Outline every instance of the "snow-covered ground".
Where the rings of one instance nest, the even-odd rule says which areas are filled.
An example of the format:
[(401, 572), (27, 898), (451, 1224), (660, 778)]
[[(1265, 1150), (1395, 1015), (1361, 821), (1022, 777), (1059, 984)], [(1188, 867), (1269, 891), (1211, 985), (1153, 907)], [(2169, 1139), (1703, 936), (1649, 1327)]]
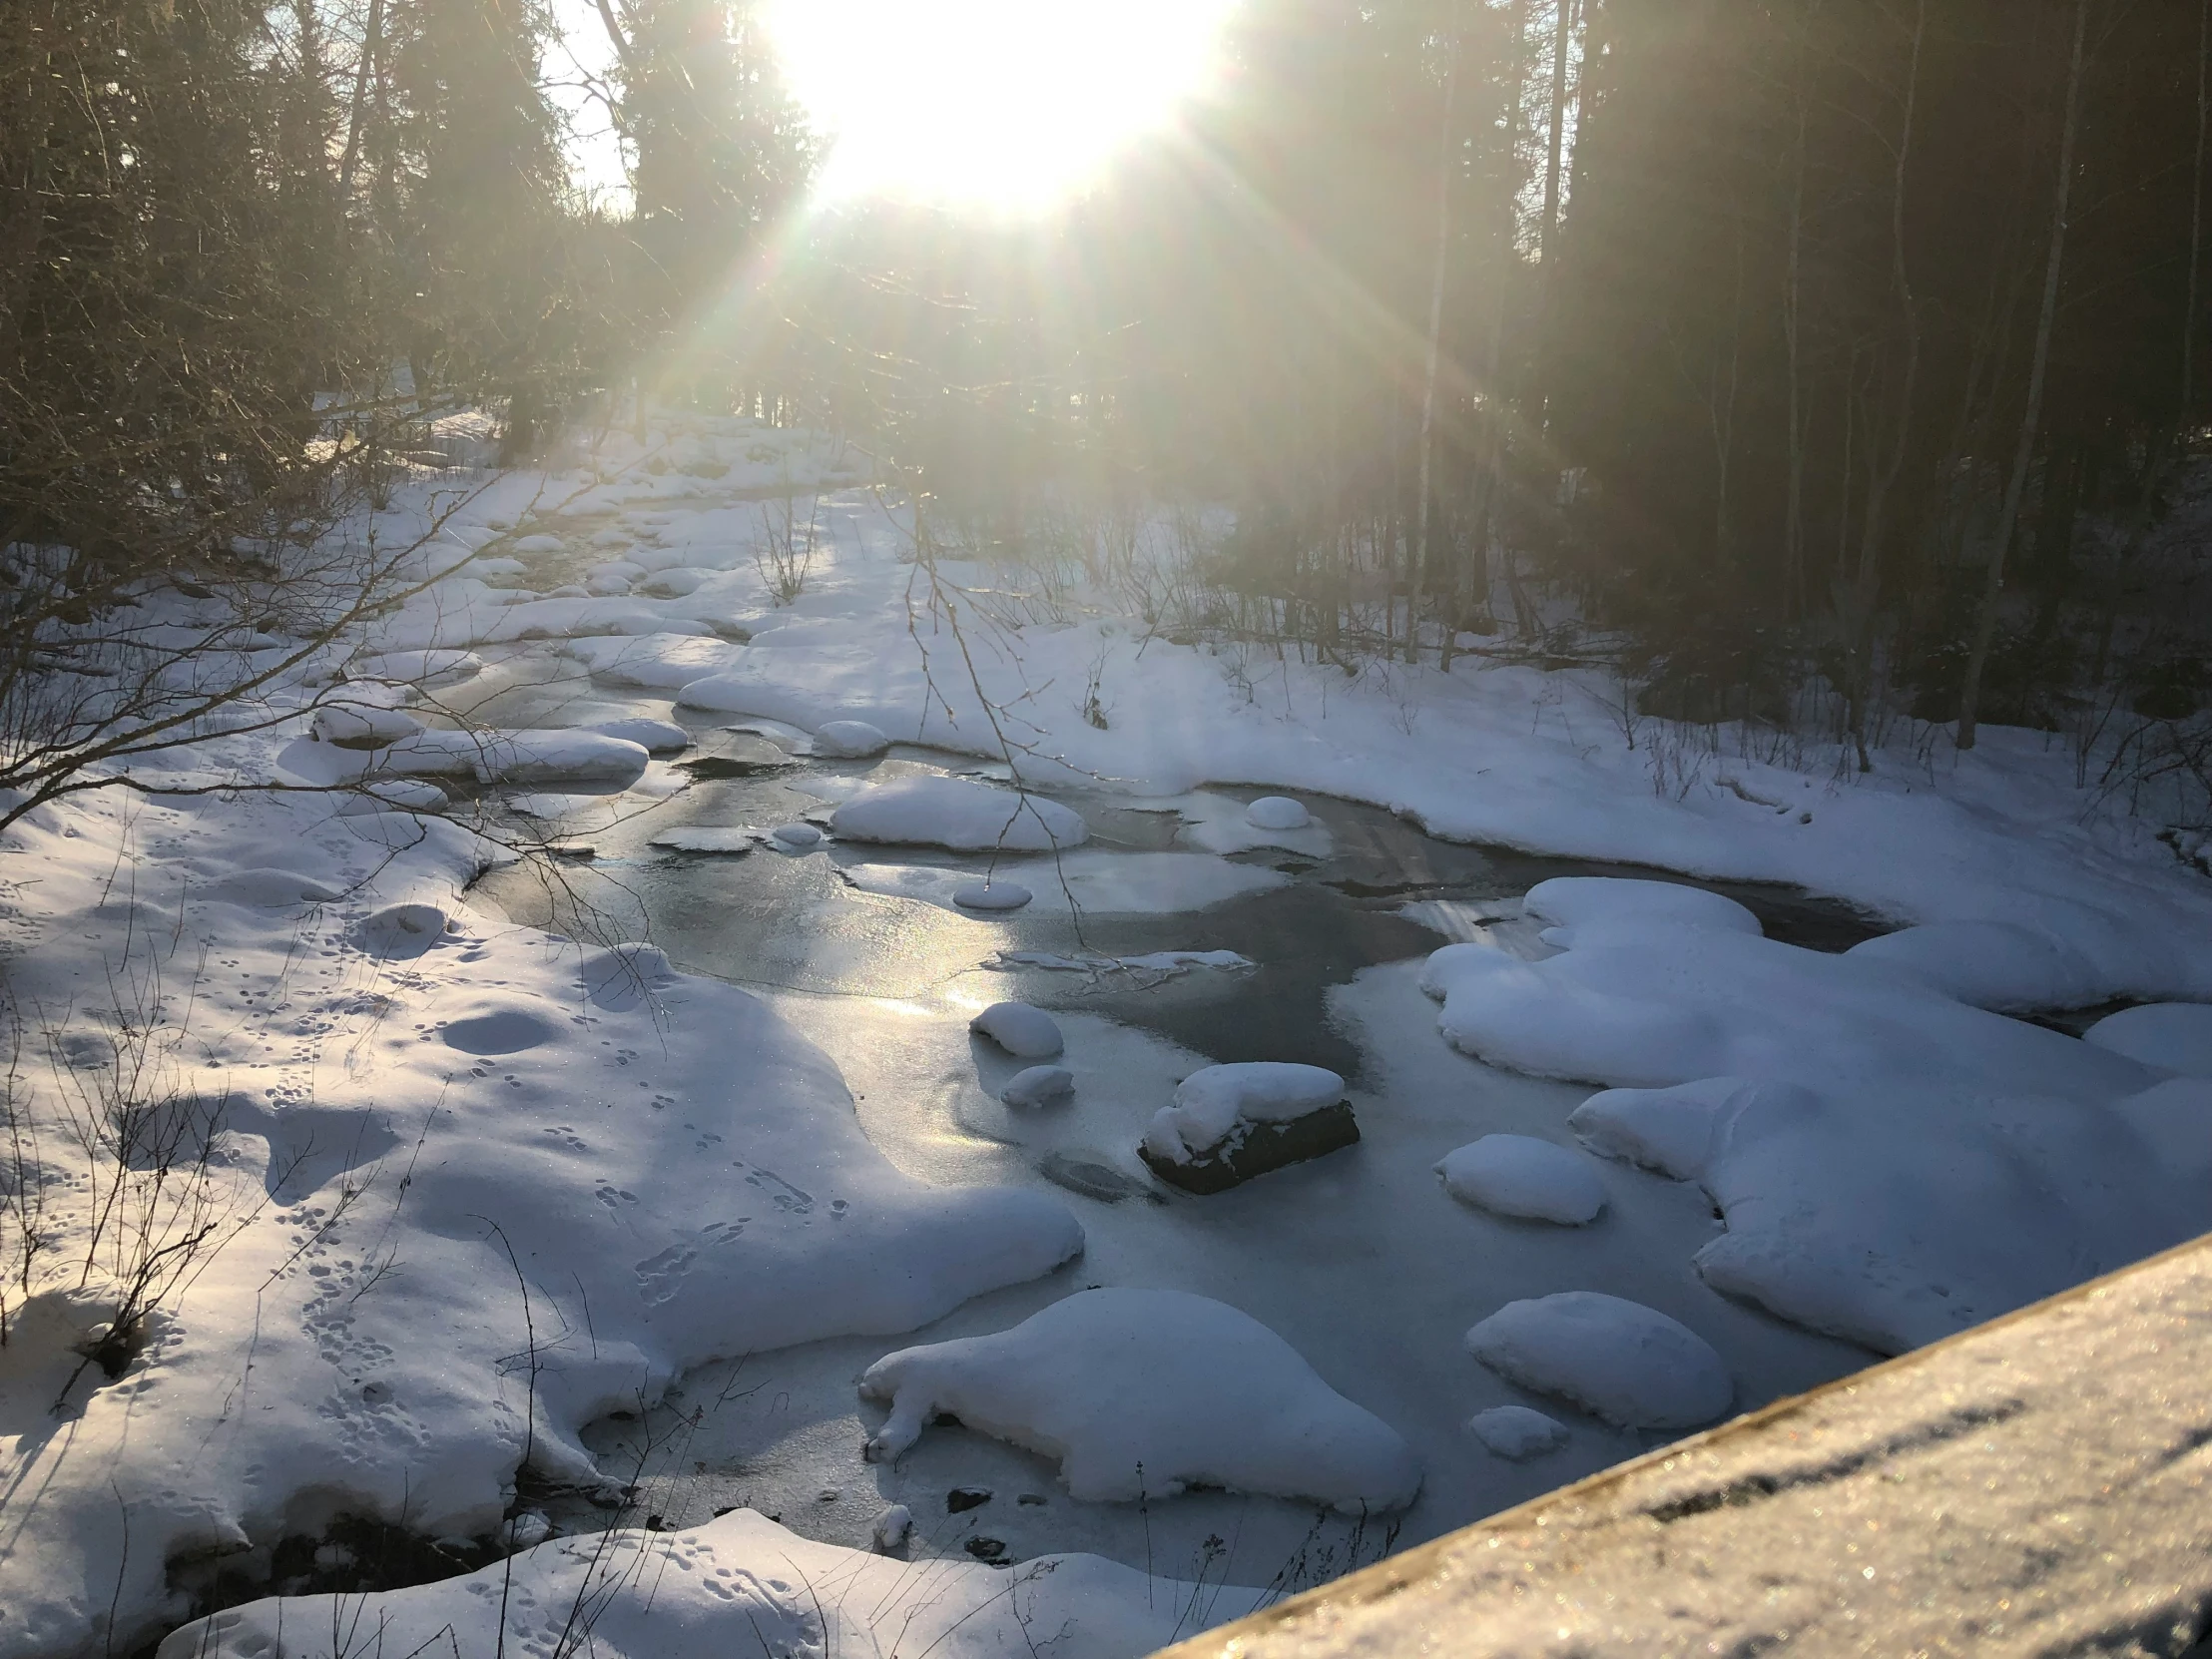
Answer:
[[(500, 1616), (525, 1646), (584, 1619), (613, 1651), (948, 1650), (1131, 1653), (1633, 1452), (1675, 1431), (1929, 1339), (2212, 1225), (2212, 889), (2131, 821), (2088, 813), (2067, 755), (2008, 730), (1953, 763), (1884, 753), (1865, 779), (1717, 761), (1654, 781), (1660, 733), (1591, 677), (1486, 663), (1365, 673), (1162, 639), (1082, 603), (1026, 598), (1019, 568), (916, 569), (899, 506), (859, 487), (829, 496), (807, 591), (779, 607), (755, 558), (763, 487), (852, 480), (834, 449), (733, 421), (664, 428), (657, 472), (611, 439), (609, 475), (500, 476), (455, 511), (416, 568), (469, 564), (259, 695), (276, 726), (183, 750), (142, 785), (42, 808), (0, 849), (18, 1137), (0, 1156), (0, 1196), (43, 1237), (0, 1348), (0, 1657), (128, 1648), (222, 1594), (291, 1592), (174, 1636), (178, 1652), (342, 1651), (333, 1617), (489, 1654)], [(1342, 1074), (1362, 1142), (1207, 1199), (1160, 1187), (1137, 1155), (1148, 1125), (1208, 1063), (1290, 1061)], [(1560, 875), (1574, 860), (1809, 888), (1900, 926), (1839, 956), (1765, 935), (1755, 911), (1699, 887)], [(340, 1517), (445, 1540), (451, 1582), (330, 1603), (353, 1563)], [(999, 1099), (1026, 1065), (968, 1022), (1007, 999), (1053, 1007), (1070, 1088)], [(2083, 1040), (2012, 1016), (2121, 1001), (2185, 1006), (2117, 1013)], [(432, 522), (424, 485), (373, 525), (387, 548)], [(700, 1529), (539, 1542), (551, 1521)], [(985, 881), (1034, 895), (1012, 911), (972, 901)]]

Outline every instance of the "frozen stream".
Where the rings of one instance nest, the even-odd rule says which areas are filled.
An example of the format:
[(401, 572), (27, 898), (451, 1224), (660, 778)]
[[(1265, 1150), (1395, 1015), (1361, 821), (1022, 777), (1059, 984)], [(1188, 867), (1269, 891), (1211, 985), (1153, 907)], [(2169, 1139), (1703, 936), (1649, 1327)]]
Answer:
[[(1497, 1130), (1574, 1144), (1563, 1120), (1590, 1090), (1497, 1071), (1447, 1048), (1414, 978), (1429, 950), (1485, 926), (1485, 905), (1558, 873), (1649, 873), (1440, 842), (1376, 808), (1309, 798), (1324, 834), (1220, 857), (1191, 851), (1187, 821), (1233, 818), (1259, 790), (1217, 791), (1171, 804), (1061, 793), (1090, 823), (1093, 839), (1065, 865), (1088, 902), (1079, 924), (1064, 894), (1041, 884), (1027, 909), (992, 917), (852, 886), (843, 866), (980, 870), (982, 856), (833, 842), (802, 855), (674, 852), (651, 840), (683, 826), (758, 828), (826, 817), (857, 783), (923, 771), (991, 771), (953, 756), (903, 748), (872, 761), (792, 760), (770, 738), (727, 730), (725, 717), (684, 721), (697, 744), (618, 802), (530, 800), (511, 827), (594, 853), (529, 861), (488, 875), (477, 890), (522, 923), (603, 938), (653, 937), (683, 969), (723, 977), (765, 997), (840, 1066), (869, 1139), (905, 1171), (936, 1184), (1035, 1186), (1064, 1198), (1087, 1232), (1086, 1254), (1052, 1277), (978, 1300), (910, 1337), (828, 1342), (702, 1368), (654, 1411), (606, 1418), (587, 1436), (608, 1475), (638, 1490), (626, 1518), (679, 1527), (744, 1504), (822, 1540), (861, 1546), (885, 1504), (911, 1507), (918, 1555), (1089, 1550), (1179, 1576), (1249, 1584), (1317, 1581), (1382, 1552), (1390, 1528), (1272, 1499), (1202, 1492), (1138, 1505), (1071, 1501), (1047, 1461), (952, 1424), (934, 1427), (896, 1464), (866, 1464), (860, 1448), (883, 1414), (856, 1397), (858, 1374), (894, 1348), (1004, 1329), (1073, 1290), (1098, 1285), (1185, 1289), (1235, 1305), (1282, 1335), (1337, 1388), (1404, 1433), (1424, 1463), (1425, 1485), (1394, 1541), (1428, 1537), (1660, 1443), (1511, 1387), (1463, 1352), (1464, 1331), (1509, 1301), (1565, 1290), (1601, 1289), (1669, 1313), (1709, 1340), (1729, 1363), (1739, 1410), (1861, 1367), (1873, 1356), (1722, 1299), (1695, 1277), (1690, 1258), (1719, 1224), (1698, 1188), (1593, 1159), (1609, 1207), (1586, 1229), (1506, 1221), (1452, 1202), (1432, 1171), (1445, 1152)], [(1135, 1156), (1141, 1129), (1183, 1076), (1205, 1064), (1249, 1058), (1314, 1062), (1345, 1074), (1364, 1137), (1359, 1146), (1204, 1199), (1161, 1187)], [(469, 688), (473, 715), (508, 725), (582, 725), (637, 714), (668, 718), (668, 703), (547, 678), (545, 658), (526, 652)], [(1075, 1100), (1040, 1112), (1013, 1112), (995, 1094), (1018, 1064), (967, 1031), (974, 1010), (1007, 997), (1051, 1008), (1065, 1031)], [(1780, 890), (1723, 884), (1781, 939), (1839, 949), (1873, 930), (1842, 908)], [(1572, 1430), (1564, 1448), (1519, 1464), (1491, 1455), (1462, 1425), (1477, 1409), (1517, 1401), (1552, 1412)], [(1174, 950), (1236, 951), (1250, 970), (1084, 972), (989, 965), (999, 951), (1125, 957)], [(557, 1496), (549, 1508), (564, 1525), (605, 1525), (609, 1513)], [(1530, 928), (1497, 922), (1496, 942), (1541, 954)], [(951, 1512), (953, 1488), (988, 1490), (988, 1500)]]

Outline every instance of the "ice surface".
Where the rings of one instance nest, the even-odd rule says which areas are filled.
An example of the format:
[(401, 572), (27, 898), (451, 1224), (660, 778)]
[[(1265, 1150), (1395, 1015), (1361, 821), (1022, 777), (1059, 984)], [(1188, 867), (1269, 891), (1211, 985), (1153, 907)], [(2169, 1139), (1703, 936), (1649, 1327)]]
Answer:
[(1594, 1292), (1566, 1292), (1509, 1304), (1468, 1331), (1466, 1347), (1482, 1363), (1519, 1385), (1568, 1400), (1608, 1422), (1630, 1427), (1683, 1428), (1715, 1419), (1728, 1410), (1735, 1388), (1718, 1354), (1700, 1337), (1675, 1320), (1639, 1304)]
[(654, 831), (649, 844), (674, 850), (705, 853), (740, 854), (750, 852), (760, 840), (760, 832), (743, 827), (681, 826)]
[(1471, 1416), (1466, 1428), (1493, 1454), (1516, 1462), (1558, 1449), (1567, 1442), (1570, 1433), (1562, 1423), (1544, 1413), (1523, 1405), (1492, 1406)]
[(860, 889), (927, 902), (959, 911), (1019, 909), (1040, 892), (1063, 907), (1070, 901), (1088, 915), (1164, 914), (1198, 910), (1234, 897), (1284, 886), (1290, 878), (1275, 870), (1199, 852), (1129, 852), (1093, 846), (1052, 856), (999, 859), (989, 880), (989, 898), (983, 898), (985, 882), (973, 869), (871, 864), (846, 865), (841, 872), (846, 880)]
[(863, 1396), (890, 1402), (890, 1415), (871, 1440), (871, 1457), (894, 1458), (911, 1446), (937, 1412), (1058, 1460), (1068, 1491), (1078, 1499), (1116, 1501), (1171, 1495), (1193, 1484), (1316, 1500), (1349, 1509), (1391, 1510), (1411, 1503), (1421, 1479), (1412, 1451), (1392, 1428), (1333, 1390), (1289, 1345), (1258, 1322), (1223, 1303), (1181, 1292), (1111, 1288), (1083, 1292), (1051, 1305), (1008, 1332), (899, 1351), (874, 1364), (860, 1381)]
[(890, 746), (890, 739), (878, 728), (862, 721), (844, 720), (826, 723), (814, 733), (816, 753), (829, 758), (865, 758), (880, 754)]
[(2212, 1003), (2161, 1003), (2138, 1006), (2106, 1016), (2084, 1033), (2086, 1041), (2149, 1065), (2199, 1078), (2212, 1078)]
[(1011, 1107), (1032, 1108), (1063, 1101), (1074, 1093), (1074, 1080), (1071, 1072), (1059, 1066), (1034, 1066), (1017, 1073), (999, 1092), (1000, 1101)]
[(1346, 1098), (1346, 1083), (1339, 1074), (1317, 1066), (1283, 1062), (1244, 1062), (1204, 1068), (1185, 1079), (1178, 1087), (1174, 1105), (1161, 1108), (1145, 1131), (1144, 1144), (1155, 1156), (1180, 1164), (1210, 1152), (1228, 1139), (1240, 1123), (1287, 1122), (1333, 1106)]
[(831, 827), (841, 839), (942, 845), (957, 850), (1037, 851), (1078, 845), (1089, 833), (1081, 816), (1055, 802), (950, 777), (910, 777), (863, 790), (837, 807)]
[(1016, 1001), (1001, 1001), (987, 1006), (970, 1020), (970, 1029), (991, 1039), (1007, 1052), (1019, 1058), (1044, 1059), (1061, 1054), (1065, 1040), (1056, 1021), (1043, 1010)]
[[(1264, 801), (1282, 802), (1285, 798), (1266, 798), (1249, 806), (1232, 798), (1208, 793), (1195, 793), (1169, 803), (1182, 819), (1177, 839), (1194, 848), (1217, 854), (1232, 854), (1266, 848), (1284, 849), (1312, 857), (1327, 857), (1335, 845), (1329, 827), (1313, 820), (1301, 804), (1290, 802), (1303, 816), (1300, 823), (1261, 822), (1289, 816), (1278, 808), (1263, 806)], [(1252, 817), (1253, 807), (1263, 807), (1259, 819)]]
[[(1038, 1632), (1049, 1632), (1053, 1659), (1135, 1659), (1197, 1629), (1198, 1589), (1087, 1555), (1044, 1556), (1009, 1571), (975, 1562), (931, 1560), (913, 1563), (809, 1540), (748, 1509), (737, 1509), (693, 1530), (673, 1533), (631, 1531), (547, 1542), (478, 1573), (406, 1589), (360, 1595), (270, 1598), (225, 1611), (176, 1631), (159, 1649), (160, 1659), (326, 1659), (349, 1651), (353, 1632), (385, 1659), (411, 1654), (588, 1653), (607, 1659), (889, 1659), (926, 1653), (934, 1659), (1002, 1659), (1038, 1651)], [(1262, 1591), (1210, 1588), (1204, 1604), (1216, 1621), (1238, 1616), (1260, 1604)]]
[(1454, 1198), (1504, 1216), (1572, 1225), (1593, 1222), (1605, 1206), (1605, 1190), (1586, 1159), (1554, 1143), (1520, 1135), (1492, 1134), (1452, 1151), (1435, 1168), (1446, 1190)]

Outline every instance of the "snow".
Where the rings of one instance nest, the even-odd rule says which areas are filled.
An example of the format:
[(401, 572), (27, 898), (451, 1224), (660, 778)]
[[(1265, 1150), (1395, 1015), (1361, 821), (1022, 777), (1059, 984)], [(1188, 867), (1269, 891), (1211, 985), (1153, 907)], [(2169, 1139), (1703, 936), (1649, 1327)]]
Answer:
[(1065, 1068), (1056, 1066), (1033, 1066), (1018, 1072), (998, 1093), (1003, 1104), (1018, 1108), (1034, 1108), (1063, 1101), (1074, 1093), (1073, 1074)]
[(1553, 1143), (1521, 1135), (1493, 1134), (1450, 1152), (1435, 1168), (1451, 1197), (1502, 1216), (1545, 1221), (1565, 1225), (1582, 1225), (1595, 1220), (1605, 1206), (1605, 1190), (1585, 1159)]
[(1019, 909), (1031, 902), (1033, 895), (1028, 888), (1012, 881), (966, 880), (954, 886), (951, 892), (952, 903), (959, 908), (974, 911), (1009, 911)]
[(1245, 1062), (1207, 1067), (1186, 1078), (1177, 1089), (1174, 1105), (1161, 1108), (1145, 1131), (1144, 1145), (1157, 1156), (1181, 1164), (1206, 1154), (1228, 1140), (1240, 1124), (1259, 1122), (1285, 1123), (1338, 1104), (1346, 1096), (1346, 1082), (1339, 1074), (1317, 1066), (1282, 1062)]
[(1565, 1425), (1546, 1414), (1524, 1405), (1499, 1405), (1477, 1412), (1468, 1420), (1467, 1428), (1492, 1454), (1515, 1462), (1560, 1449), (1570, 1437)]
[(826, 838), (824, 831), (816, 826), (802, 821), (776, 826), (770, 832), (770, 837), (780, 850), (799, 852), (810, 850), (822, 844)]
[(956, 850), (1036, 851), (1079, 845), (1089, 833), (1081, 816), (1045, 798), (1000, 790), (954, 777), (909, 777), (862, 790), (838, 807), (831, 821), (834, 833), (847, 840), (941, 845)]
[(825, 757), (846, 759), (868, 758), (879, 754), (889, 747), (891, 741), (880, 729), (861, 721), (847, 720), (828, 722), (814, 733), (816, 752)]
[(652, 756), (638, 744), (590, 733), (559, 730), (453, 730), (429, 727), (375, 751), (352, 751), (302, 740), (285, 747), (276, 762), (306, 783), (324, 785), (364, 778), (472, 777), (480, 783), (594, 783), (616, 793), (640, 780)]
[(1713, 1420), (1728, 1411), (1735, 1388), (1719, 1356), (1701, 1337), (1667, 1316), (1633, 1302), (1595, 1292), (1565, 1292), (1509, 1304), (1468, 1331), (1466, 1348), (1480, 1362), (1522, 1387), (1562, 1398), (1606, 1421), (1629, 1427), (1682, 1428)]
[(1019, 1058), (1042, 1059), (1058, 1055), (1064, 1050), (1064, 1039), (1057, 1022), (1045, 1011), (1020, 1002), (1002, 1001), (988, 1005), (969, 1021), (970, 1029), (990, 1039), (1007, 1052)]
[[(1045, 1556), (1007, 1572), (974, 1561), (904, 1562), (807, 1539), (748, 1509), (737, 1509), (693, 1530), (673, 1533), (622, 1531), (599, 1538), (555, 1539), (474, 1574), (412, 1588), (362, 1595), (315, 1595), (252, 1602), (182, 1628), (160, 1646), (160, 1659), (262, 1659), (280, 1654), (346, 1652), (353, 1632), (381, 1655), (587, 1652), (612, 1659), (776, 1659), (822, 1655), (876, 1659), (925, 1653), (945, 1659), (998, 1659), (1037, 1651), (1038, 1633), (1048, 1632), (1054, 1659), (1137, 1659), (1189, 1631), (1200, 1587), (1146, 1575), (1090, 1555)], [(1210, 1588), (1206, 1604), (1215, 1620), (1238, 1616), (1262, 1603), (1260, 1591)], [(896, 1528), (878, 1523), (888, 1549)]]
[(343, 701), (326, 703), (317, 709), (309, 729), (318, 741), (362, 748), (381, 747), (423, 731), (423, 723), (398, 709), (378, 707), (364, 702)]
[[(1234, 854), (1263, 849), (1281, 849), (1313, 857), (1327, 857), (1335, 842), (1328, 826), (1312, 820), (1301, 805), (1276, 797), (1249, 805), (1231, 798), (1203, 791), (1161, 803), (1179, 815), (1178, 839), (1196, 849), (1217, 854)], [(1284, 807), (1298, 807), (1302, 820), (1292, 823)], [(1254, 806), (1263, 808), (1259, 818), (1252, 816)]]
[(1404, 1439), (1378, 1418), (1333, 1390), (1287, 1343), (1252, 1318), (1220, 1302), (1180, 1292), (1112, 1288), (1086, 1291), (1053, 1304), (1007, 1332), (899, 1351), (874, 1364), (860, 1380), (862, 1396), (888, 1402), (891, 1413), (870, 1441), (871, 1457), (893, 1459), (912, 1445), (934, 1413), (955, 1414), (964, 1424), (1056, 1458), (1070, 1495), (1098, 1502), (1171, 1495), (1194, 1483), (1318, 1501), (1349, 1509), (1387, 1511), (1410, 1504), (1420, 1483), (1419, 1466)]
[(2153, 1067), (2201, 1078), (2212, 1078), (2212, 1003), (2157, 1003), (2138, 1006), (2106, 1016), (2083, 1033), (2085, 1041)]

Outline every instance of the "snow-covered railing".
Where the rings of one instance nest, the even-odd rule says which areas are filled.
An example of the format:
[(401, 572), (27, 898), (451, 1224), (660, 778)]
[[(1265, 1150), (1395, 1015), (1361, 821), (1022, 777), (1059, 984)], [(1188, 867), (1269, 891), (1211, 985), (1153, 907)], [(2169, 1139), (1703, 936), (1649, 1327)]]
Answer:
[(1314, 1659), (1326, 1655), (1636, 1655), (1728, 1653), (2194, 1653), (2212, 1610), (2212, 1241), (2209, 1237), (1578, 1482), (1169, 1650), (1163, 1659)]

